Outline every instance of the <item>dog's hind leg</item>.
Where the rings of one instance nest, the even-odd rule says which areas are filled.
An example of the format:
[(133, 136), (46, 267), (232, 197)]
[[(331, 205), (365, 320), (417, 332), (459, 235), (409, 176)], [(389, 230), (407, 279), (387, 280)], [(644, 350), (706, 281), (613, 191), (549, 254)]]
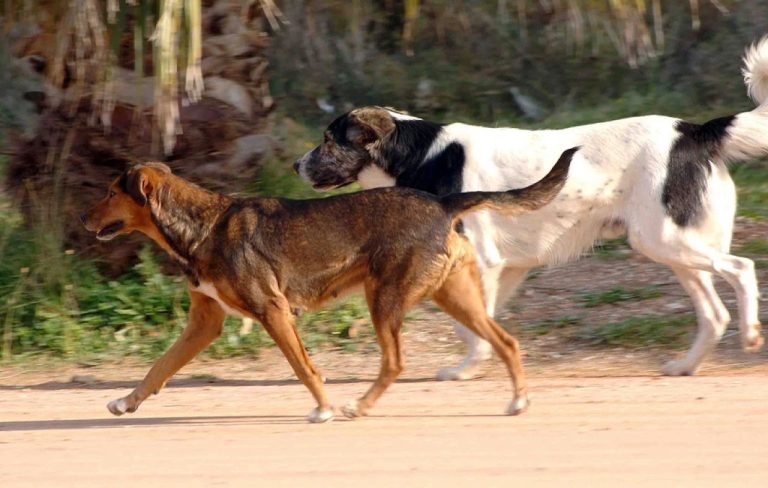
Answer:
[(371, 283), (366, 283), (365, 292), (372, 320), (381, 350), (381, 363), (379, 375), (369, 389), (361, 398), (352, 401), (341, 409), (344, 415), (350, 418), (364, 416), (386, 390), (397, 378), (404, 368), (404, 358), (402, 353), (400, 331), (405, 313), (402, 295), (403, 291), (396, 286), (375, 286)]
[(686, 268), (672, 267), (683, 288), (687, 291), (693, 302), (697, 317), (698, 325), (698, 331), (693, 344), (685, 357), (679, 360), (670, 361), (664, 365), (663, 372), (668, 375), (684, 375), (694, 373), (705, 356), (711, 351), (721, 338), (730, 320), (730, 316), (726, 308), (720, 299), (712, 283), (712, 273)]
[(308, 416), (308, 420), (313, 423), (321, 423), (333, 419), (333, 409), (330, 404), (324, 389), (322, 377), (314, 366), (302, 343), (295, 326), (295, 318), (287, 301), (284, 297), (276, 297), (267, 305), (263, 317), (259, 318), (262, 325), (278, 346), (301, 381), (308, 388), (318, 404), (316, 408), (312, 410)]
[[(442, 368), (436, 372), (436, 378), (441, 381), (452, 380), (466, 380), (476, 377), (483, 361), (490, 359), (492, 351), (492, 347), (489, 342), (479, 337), (460, 322), (456, 321), (453, 326), (454, 333), (466, 343), (467, 351), (462, 361), (456, 366)], [(486, 305), (487, 315), (494, 316), (496, 302), (500, 286), (499, 282), (504, 269), (503, 264), (499, 264), (495, 266), (483, 269), (481, 277)]]
[(514, 395), (508, 410), (509, 415), (517, 415), (526, 410), (529, 404), (527, 396), (527, 387), (517, 340), (508, 334), (487, 314), (478, 272), (473, 263), (462, 263), (450, 274), (444, 283), (433, 296), (434, 301), (444, 310), (482, 338), (489, 342), (507, 367), (512, 381)]
[(757, 351), (762, 345), (761, 327), (758, 317), (758, 289), (753, 261), (729, 254), (706, 244), (694, 231), (666, 232), (647, 228), (640, 232), (634, 232), (630, 228), (630, 242), (633, 247), (655, 261), (669, 265), (676, 271), (686, 289), (690, 293), (696, 307), (699, 325), (699, 332), (692, 348), (684, 359), (668, 363), (663, 370), (668, 375), (692, 375), (708, 351), (721, 336), (727, 324), (728, 316), (707, 275), (696, 272), (714, 273), (726, 280), (734, 289), (737, 296), (739, 312), (739, 326), (744, 350)]
[[(524, 280), (529, 270), (525, 268), (516, 268), (499, 266), (483, 270), (481, 277), (486, 304), (486, 311), (489, 316), (495, 317), (498, 312), (514, 294)], [(467, 343), (467, 355), (457, 367), (448, 367), (438, 370), (436, 376), (438, 380), (464, 380), (476, 377), (481, 362), (490, 358), (492, 347), (489, 343), (468, 330), (458, 322), (454, 322), (454, 332)]]
[(217, 337), (221, 334), (225, 313), (216, 301), (200, 293), (190, 292), (191, 300), (188, 324), (180, 336), (171, 347), (162, 357), (157, 360), (141, 383), (128, 396), (111, 401), (108, 405), (109, 411), (115, 415), (121, 415), (127, 412), (134, 412), (149, 395), (158, 393), (168, 379), (205, 348)]

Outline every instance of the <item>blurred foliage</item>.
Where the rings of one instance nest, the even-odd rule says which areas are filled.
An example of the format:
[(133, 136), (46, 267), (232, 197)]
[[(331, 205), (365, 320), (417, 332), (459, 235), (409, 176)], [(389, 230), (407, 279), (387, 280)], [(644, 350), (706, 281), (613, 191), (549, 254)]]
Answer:
[[(23, 228), (19, 215), (4, 202), (0, 207), (0, 304), (0, 328), (3, 360), (40, 354), (71, 359), (97, 359), (105, 357), (133, 356), (155, 358), (166, 350), (185, 326), (189, 300), (185, 277), (163, 275), (149, 244), (140, 251), (138, 264), (126, 274), (111, 280), (100, 274), (94, 261), (81, 258), (71, 252), (58, 249), (42, 228), (31, 230)], [(358, 335), (366, 340), (353, 340), (349, 333), (350, 327), (363, 324), (368, 316), (364, 300), (357, 298), (318, 312), (303, 314), (297, 322), (308, 348), (315, 349), (332, 345), (352, 349), (372, 341), (371, 327), (367, 327)], [(206, 354), (216, 357), (247, 355), (257, 355), (259, 348), (274, 343), (261, 328), (244, 335), (239, 332), (241, 324), (237, 319), (227, 318), (222, 336), (207, 349)]]
[(738, 197), (738, 214), (747, 217), (764, 219), (768, 218), (768, 164), (764, 161), (753, 161), (742, 163), (731, 168), (731, 172), (737, 187)]
[[(40, 208), (41, 224), (32, 228), (25, 227), (20, 215), (0, 193), (0, 327), (1, 342), (0, 357), (5, 361), (39, 355), (84, 360), (130, 356), (154, 358), (166, 350), (185, 326), (189, 300), (185, 277), (164, 275), (150, 243), (140, 250), (138, 263), (128, 272), (114, 279), (107, 278), (99, 272), (97, 261), (80, 257), (72, 249), (62, 249), (61, 226), (44, 219), (57, 214)], [(361, 329), (368, 319), (367, 309), (362, 298), (355, 298), (315, 313), (305, 313), (296, 321), (310, 350), (331, 346), (352, 350), (373, 343), (372, 330), (369, 326), (350, 335), (350, 328)], [(242, 335), (240, 320), (228, 317), (222, 335), (205, 352), (214, 357), (257, 355), (260, 348), (274, 344), (261, 327)], [(4, 157), (0, 157), (0, 168), (4, 163)]]
[(764, 269), (768, 268), (768, 239), (764, 238), (753, 238), (736, 244), (737, 251), (753, 259), (755, 263), (756, 268), (760, 269)]
[[(567, 1), (431, 0), (420, 3), (410, 34), (405, 36), (407, 2), (392, 0), (325, 1), (287, 0), (280, 2), (287, 24), (275, 34), (271, 58), (273, 92), (285, 113), (311, 121), (324, 120), (357, 105), (375, 104), (392, 106), (439, 120), (463, 119), (496, 123), (527, 117), (534, 119), (596, 106), (607, 107), (607, 100), (617, 100), (620, 106), (594, 118), (662, 112), (670, 114), (692, 114), (714, 107), (748, 108), (739, 70), (744, 47), (765, 32), (768, 3), (764, 0), (682, 2), (577, 0)], [(691, 3), (699, 4), (694, 15)], [(653, 7), (659, 6), (658, 20)]]
[(192, 101), (199, 101), (202, 91), (202, 76), (200, 68), (201, 46), (201, 0), (78, 0), (62, 1), (40, 0), (3, 0), (0, 5), (4, 33), (37, 29), (39, 23), (56, 26), (49, 41), (55, 41), (55, 46), (48, 46), (54, 53), (46, 74), (53, 86), (62, 87), (71, 83), (75, 88), (75, 104), (82, 97), (89, 98), (94, 110), (105, 126), (110, 126), (115, 103), (113, 78), (121, 52), (121, 45), (128, 15), (135, 18), (137, 38), (134, 46), (136, 73), (143, 77), (144, 53), (149, 34), (153, 32), (152, 49), (148, 49), (155, 71), (155, 114), (159, 131), (164, 143), (166, 154), (171, 153), (179, 125), (179, 64), (184, 68), (185, 95)]

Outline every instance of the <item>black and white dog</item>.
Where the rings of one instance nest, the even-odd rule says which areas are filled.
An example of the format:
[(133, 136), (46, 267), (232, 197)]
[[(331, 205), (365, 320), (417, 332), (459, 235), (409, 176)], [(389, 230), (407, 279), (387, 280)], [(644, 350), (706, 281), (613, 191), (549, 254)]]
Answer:
[[(481, 263), (488, 313), (492, 316), (514, 292), (531, 268), (574, 259), (592, 247), (597, 239), (627, 234), (632, 247), (655, 261), (669, 265), (693, 300), (698, 320), (698, 333), (685, 358), (668, 362), (662, 370), (669, 375), (693, 375), (708, 351), (718, 342), (731, 318), (712, 284), (713, 273), (725, 279), (735, 290), (738, 298), (739, 328), (744, 349), (755, 352), (763, 345), (758, 316), (758, 287), (752, 261), (729, 253), (736, 202), (735, 187), (724, 162), (768, 153), (768, 36), (746, 50), (743, 73), (749, 94), (759, 106), (752, 111), (715, 119), (701, 125), (657, 115), (630, 118), (560, 130), (528, 130), (480, 127), (458, 123), (441, 125), (379, 107), (358, 108), (334, 120), (325, 132), (324, 142), (297, 161), (294, 169), (317, 189), (329, 189), (357, 181), (365, 188), (394, 185), (412, 187), (438, 194), (465, 191), (499, 191), (526, 186), (544, 176), (565, 148), (581, 146), (572, 163), (569, 180), (559, 196), (549, 205), (531, 213), (510, 218), (485, 210), (464, 219), (466, 233), (475, 246)], [(489, 356), (489, 346), (458, 326), (456, 331), (469, 343), (469, 353), (461, 365), (437, 372), (440, 379), (472, 378), (477, 362)]]

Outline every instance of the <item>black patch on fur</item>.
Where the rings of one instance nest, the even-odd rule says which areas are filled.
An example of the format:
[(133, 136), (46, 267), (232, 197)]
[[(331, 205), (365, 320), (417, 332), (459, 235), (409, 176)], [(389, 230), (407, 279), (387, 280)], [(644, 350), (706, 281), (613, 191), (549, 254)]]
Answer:
[(681, 121), (677, 122), (676, 129), (681, 134), (673, 145), (670, 151), (667, 175), (662, 194), (662, 202), (668, 214), (678, 226), (684, 227), (696, 223), (701, 216), (702, 206), (702, 195), (706, 189), (708, 177), (711, 173), (710, 161), (717, 158), (723, 139), (736, 116), (728, 116), (711, 120), (702, 125)]
[(381, 147), (382, 168), (396, 179), (397, 186), (403, 186), (417, 189), (438, 195), (444, 195), (461, 191), (462, 187), (462, 174), (465, 161), (464, 147), (456, 142), (448, 144), (440, 153), (429, 159), (424, 159), (443, 129), (440, 124), (422, 120), (395, 120), (396, 128)]
[(327, 131), (333, 135), (333, 139), (336, 143), (341, 144), (348, 144), (349, 140), (347, 137), (347, 133), (349, 125), (349, 114), (345, 114), (338, 117), (328, 126)]
[(454, 142), (449, 144), (446, 148), (434, 157), (414, 167), (410, 168), (396, 176), (397, 186), (405, 186), (428, 192), (440, 196), (460, 192), (462, 188), (462, 176), (465, 160), (465, 154), (463, 146), (458, 143)]
[(441, 124), (423, 120), (400, 120), (394, 119), (395, 129), (389, 134), (381, 148), (381, 154), (385, 166), (383, 168), (396, 177), (405, 172), (422, 164), (427, 153), (442, 130)]

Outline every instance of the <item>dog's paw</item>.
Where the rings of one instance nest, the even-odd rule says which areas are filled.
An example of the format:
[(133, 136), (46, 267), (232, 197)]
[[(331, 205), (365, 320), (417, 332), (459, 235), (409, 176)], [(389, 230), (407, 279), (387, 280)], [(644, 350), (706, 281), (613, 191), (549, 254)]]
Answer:
[(120, 416), (129, 411), (128, 404), (125, 398), (121, 398), (114, 400), (110, 401), (107, 406), (108, 410), (115, 416)]
[(476, 363), (485, 362), (490, 361), (493, 357), (493, 350), (489, 348), (482, 348), (477, 350), (474, 358)]
[(690, 376), (694, 374), (696, 370), (696, 366), (690, 365), (687, 361), (683, 360), (671, 360), (664, 364), (662, 368), (662, 373), (667, 376)]
[(353, 419), (367, 415), (366, 414), (365, 411), (361, 408), (357, 400), (353, 400), (348, 403), (341, 408), (341, 411), (346, 418)]
[(334, 416), (333, 408), (322, 409), (314, 408), (307, 417), (307, 418), (310, 423), (323, 423), (332, 420)]
[(461, 381), (475, 378), (477, 374), (477, 369), (473, 367), (464, 368), (458, 367), (446, 367), (437, 371), (436, 375), (436, 379), (440, 381)]
[(760, 334), (761, 328), (759, 324), (752, 327), (752, 331), (753, 333), (742, 341), (742, 347), (745, 352), (750, 353), (754, 353), (759, 352), (762, 348), (764, 344), (764, 337)]
[(530, 402), (527, 396), (520, 396), (512, 401), (509, 406), (507, 410), (507, 415), (519, 415), (525, 412), (530, 406)]

